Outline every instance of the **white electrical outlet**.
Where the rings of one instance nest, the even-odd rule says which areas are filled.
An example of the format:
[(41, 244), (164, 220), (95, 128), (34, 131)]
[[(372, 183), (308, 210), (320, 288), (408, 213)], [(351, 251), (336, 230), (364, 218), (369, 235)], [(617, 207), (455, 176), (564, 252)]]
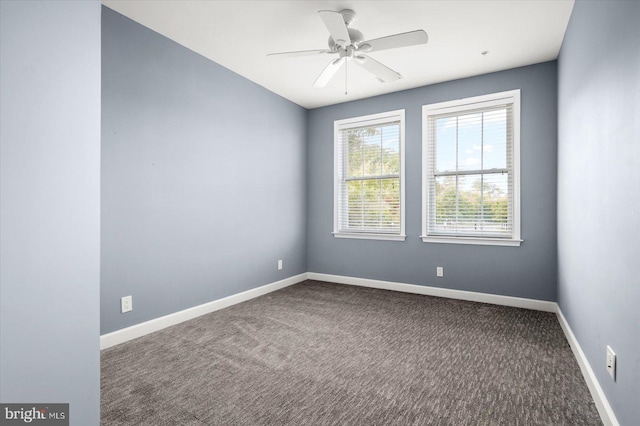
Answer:
[(121, 313), (125, 313), (133, 310), (132, 302), (132, 296), (130, 295), (121, 298)]
[(278, 260), (277, 267), (278, 270), (282, 270), (283, 268), (283, 262), (282, 260)]
[(616, 380), (616, 355), (613, 351), (610, 346), (607, 346), (606, 365), (607, 371), (614, 381)]
[(443, 277), (444, 273), (443, 267), (438, 267), (435, 269), (437, 269), (436, 271), (437, 277)]

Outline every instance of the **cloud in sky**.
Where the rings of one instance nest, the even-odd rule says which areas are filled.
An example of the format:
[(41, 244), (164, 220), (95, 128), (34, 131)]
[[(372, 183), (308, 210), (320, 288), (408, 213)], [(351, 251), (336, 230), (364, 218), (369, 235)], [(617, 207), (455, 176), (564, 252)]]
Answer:
[(464, 165), (469, 166), (478, 165), (481, 163), (480, 159), (476, 158), (468, 158), (463, 161), (463, 163)]
[[(484, 152), (493, 152), (494, 148), (494, 146), (490, 144), (484, 144), (483, 149)], [(474, 144), (473, 146), (473, 150), (478, 151), (481, 149), (481, 145), (477, 144)], [(466, 151), (469, 153), (472, 151)]]

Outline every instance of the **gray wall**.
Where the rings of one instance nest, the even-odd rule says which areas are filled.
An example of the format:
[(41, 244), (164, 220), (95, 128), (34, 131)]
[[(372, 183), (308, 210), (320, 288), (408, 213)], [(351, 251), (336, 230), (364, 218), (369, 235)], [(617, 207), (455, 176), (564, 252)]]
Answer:
[[(306, 110), (284, 99), (107, 8), (103, 8), (102, 29), (103, 81), (102, 94), (102, 186), (101, 332), (105, 333), (302, 273), (307, 271), (305, 169), (306, 147)], [(133, 295), (133, 312), (120, 314), (120, 296)], [(284, 260), (284, 270), (277, 271), (277, 259)]]
[(0, 10), (0, 237), (0, 402), (70, 402), (71, 425), (99, 425), (99, 357), (100, 85), (100, 3), (96, 1), (24, 1), (18, 2), (0, 1)]
[[(558, 232), (559, 280), (558, 292), (559, 304), (587, 357), (621, 424), (626, 425), (637, 424), (640, 416), (640, 288), (637, 269), (640, 256), (640, 110), (640, 2), (590, 2), (576, 1), (559, 59)], [(618, 356), (618, 374), (616, 383), (608, 376), (605, 367), (606, 345), (610, 345)]]
[[(547, 300), (556, 300), (556, 144), (557, 118), (556, 97), (557, 69), (555, 61), (537, 65), (460, 80), (313, 110), (309, 112), (308, 131), (308, 249), (309, 271), (489, 293)], [(521, 174), (522, 236), (525, 242), (519, 247), (503, 247), (424, 243), (418, 238), (421, 232), (421, 106), (426, 104), (508, 90), (521, 88)], [(333, 224), (333, 120), (405, 108), (406, 112), (406, 242), (337, 239), (332, 236)], [(436, 266), (444, 266), (444, 278), (436, 278)]]

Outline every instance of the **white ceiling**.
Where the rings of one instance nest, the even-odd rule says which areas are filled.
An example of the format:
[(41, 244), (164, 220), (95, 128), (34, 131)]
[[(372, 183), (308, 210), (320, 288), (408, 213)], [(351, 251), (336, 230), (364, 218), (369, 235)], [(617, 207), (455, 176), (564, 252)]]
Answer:
[[(306, 108), (314, 108), (476, 75), (553, 60), (557, 58), (573, 6), (573, 0), (559, 0), (379, 1), (321, 1), (309, 0), (285, 1), (103, 0), (103, 4), (116, 11), (280, 95)], [(403, 80), (382, 84), (366, 71), (354, 66), (349, 66), (347, 84), (349, 95), (345, 95), (345, 79), (343, 71), (325, 88), (313, 88), (312, 83), (333, 57), (322, 55), (306, 57), (267, 59), (266, 53), (327, 48), (328, 32), (318, 14), (319, 10), (340, 10), (346, 8), (354, 10), (357, 18), (350, 26), (363, 32), (365, 40), (424, 28), (429, 36), (428, 44), (370, 53), (370, 56), (402, 74)]]

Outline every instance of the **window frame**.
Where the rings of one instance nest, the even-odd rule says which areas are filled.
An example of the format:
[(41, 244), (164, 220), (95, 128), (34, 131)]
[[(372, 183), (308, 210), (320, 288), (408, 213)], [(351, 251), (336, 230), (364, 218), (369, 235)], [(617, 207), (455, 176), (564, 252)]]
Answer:
[[(406, 240), (405, 225), (405, 214), (406, 210), (405, 203), (405, 109), (386, 112), (348, 118), (334, 121), (334, 223), (332, 235), (336, 238), (343, 238), (398, 241)], [(400, 126), (399, 155), (400, 168), (399, 173), (400, 195), (400, 227), (398, 233), (389, 233), (365, 231), (359, 232), (350, 232), (340, 231), (340, 191), (347, 162), (344, 158), (344, 145), (341, 141), (340, 133), (345, 130), (393, 123), (399, 121)]]
[[(521, 235), (521, 209), (520, 198), (521, 194), (520, 179), (520, 125), (521, 118), (520, 89), (507, 91), (437, 103), (423, 105), (422, 110), (422, 229), (421, 240), (426, 243), (443, 243), (502, 246), (520, 246), (522, 242)], [(433, 159), (429, 157), (432, 150), (428, 136), (432, 130), (429, 125), (430, 117), (445, 114), (455, 113), (461, 115), (465, 112), (482, 108), (505, 104), (509, 102), (512, 106), (512, 124), (513, 128), (512, 153), (512, 165), (511, 163), (513, 185), (512, 216), (512, 233), (510, 238), (461, 235), (428, 235), (430, 197), (429, 189), (430, 179), (429, 171), (433, 168), (429, 165)]]

